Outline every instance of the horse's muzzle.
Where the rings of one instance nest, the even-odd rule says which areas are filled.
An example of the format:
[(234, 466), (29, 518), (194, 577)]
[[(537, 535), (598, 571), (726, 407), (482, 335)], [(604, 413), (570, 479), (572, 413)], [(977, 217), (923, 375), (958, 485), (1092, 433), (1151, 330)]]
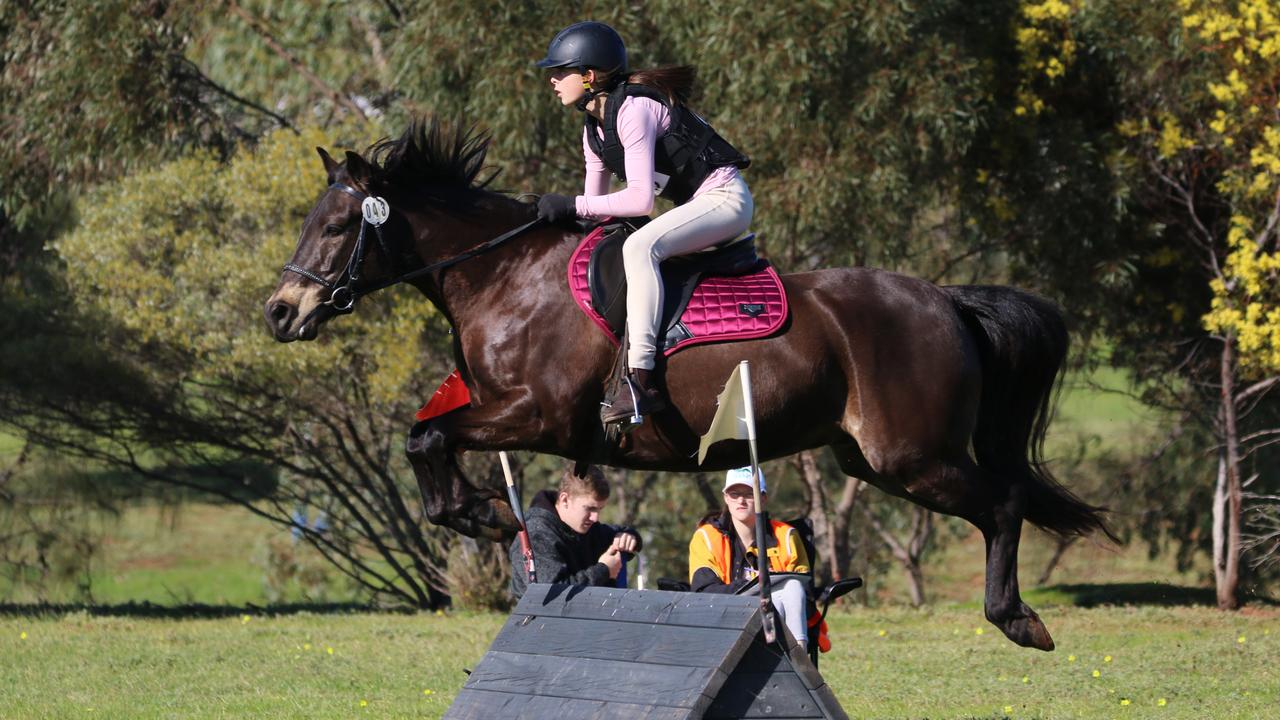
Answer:
[(278, 342), (291, 342), (297, 340), (313, 340), (317, 336), (319, 326), (327, 317), (325, 306), (319, 306), (299, 322), (297, 306), (283, 300), (270, 300), (265, 304), (264, 315), (269, 331)]

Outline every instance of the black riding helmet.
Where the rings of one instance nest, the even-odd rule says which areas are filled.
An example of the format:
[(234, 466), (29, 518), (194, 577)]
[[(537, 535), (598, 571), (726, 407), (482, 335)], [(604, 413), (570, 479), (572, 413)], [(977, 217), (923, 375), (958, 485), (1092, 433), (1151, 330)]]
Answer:
[(602, 22), (586, 21), (568, 26), (557, 34), (550, 43), (545, 58), (535, 63), (537, 67), (545, 69), (559, 68), (598, 69), (614, 75), (627, 72), (627, 51), (622, 39), (614, 29)]

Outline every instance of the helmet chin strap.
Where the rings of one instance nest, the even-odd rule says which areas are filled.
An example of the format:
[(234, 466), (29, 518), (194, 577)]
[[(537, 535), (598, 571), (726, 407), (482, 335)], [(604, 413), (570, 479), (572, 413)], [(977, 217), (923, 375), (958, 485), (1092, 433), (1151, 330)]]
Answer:
[(598, 95), (607, 94), (603, 91), (594, 89), (589, 81), (584, 78), (583, 80), (584, 94), (575, 102), (575, 106), (579, 111), (586, 112), (587, 107)]

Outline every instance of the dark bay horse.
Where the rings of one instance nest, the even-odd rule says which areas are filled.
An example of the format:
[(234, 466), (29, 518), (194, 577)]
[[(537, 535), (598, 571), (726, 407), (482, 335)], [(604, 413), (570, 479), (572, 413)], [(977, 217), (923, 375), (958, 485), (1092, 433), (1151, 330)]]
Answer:
[[(782, 331), (767, 339), (689, 347), (659, 363), (671, 406), (627, 436), (621, 448), (610, 453), (600, 440), (599, 405), (616, 349), (574, 303), (566, 283), (566, 265), (582, 234), (535, 222), (533, 206), (485, 189), (480, 175), (489, 140), (471, 133), (442, 131), (435, 123), (415, 122), (399, 139), (379, 142), (367, 158), (349, 151), (341, 164), (319, 149), (330, 186), (305, 220), (295, 254), (264, 309), (268, 326), (278, 341), (313, 340), (324, 322), (351, 309), (356, 296), (420, 269), (409, 281), (434, 303), (454, 328), (454, 358), (471, 392), (472, 404), (413, 426), (406, 445), (431, 521), (471, 536), (511, 537), (515, 519), (500, 491), (473, 486), (456, 462), (459, 450), (526, 450), (630, 468), (693, 472), (699, 436), (712, 422), (717, 394), (739, 360), (750, 360), (762, 460), (824, 446), (831, 449), (844, 472), (931, 510), (964, 518), (980, 529), (987, 543), (985, 616), (1017, 644), (1051, 651), (1054, 642), (1038, 616), (1019, 597), (1017, 553), (1023, 519), (1058, 535), (1107, 531), (1099, 509), (1081, 501), (1054, 480), (1040, 462), (1040, 451), (1068, 341), (1063, 319), (1052, 303), (1009, 287), (943, 287), (899, 274), (859, 267), (783, 275), (792, 315)], [(701, 469), (728, 469), (748, 462), (742, 443), (716, 444)], [(374, 229), (361, 221), (361, 201), (368, 194), (386, 198), (391, 214), (374, 243)], [(526, 224), (530, 226), (509, 242), (485, 243)]]

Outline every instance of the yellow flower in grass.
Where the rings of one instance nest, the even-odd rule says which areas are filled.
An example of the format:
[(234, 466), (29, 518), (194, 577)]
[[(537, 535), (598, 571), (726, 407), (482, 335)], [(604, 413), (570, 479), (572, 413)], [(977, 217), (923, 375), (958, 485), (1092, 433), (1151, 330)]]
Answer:
[(304, 643), (302, 647), (304, 648), (302, 649), (309, 651), (312, 647), (310, 643)]
[(28, 636), (27, 632), (23, 631), (20, 634), (20, 640), (24, 640), (28, 638)]
[(1159, 698), (1157, 701), (1156, 705), (1159, 707), (1165, 707), (1167, 704), (1167, 700), (1164, 698)]
[(1094, 669), (1092, 672), (1092, 677), (1096, 678), (1100, 678), (1101, 674), (1100, 670)]
[(369, 701), (362, 699), (359, 702), (359, 706), (362, 707), (367, 707)]
[(976, 635), (983, 635), (985, 631), (982, 627), (978, 627), (974, 629), (975, 636)]
[(1122, 698), (1120, 701), (1120, 705), (1123, 706), (1127, 706), (1131, 704), (1131, 701), (1127, 698)]
[(1244, 635), (1240, 635), (1237, 639), (1237, 643), (1242, 644), (1246, 643), (1246, 636)]
[(250, 621), (251, 617), (251, 616), (250, 616), (246, 614), (242, 615), (241, 620), (242, 624), (246, 624)]
[(424, 696), (429, 696), (434, 694), (434, 691), (430, 689), (424, 689), (423, 692)]
[(882, 629), (878, 631), (878, 636), (880, 637), (884, 637), (887, 635), (887, 631)]
[(1103, 658), (1104, 663), (1109, 663), (1113, 660), (1111, 655), (1107, 655)]
[(1072, 654), (1067, 657), (1068, 662), (1075, 662), (1077, 658), (1074, 654)]
[(334, 654), (334, 649), (331, 647), (326, 647), (326, 650), (327, 654), (332, 655)]
[(1008, 705), (1004, 706), (1003, 710), (1006, 715), (1009, 715), (1013, 713), (1014, 709), (1011, 705)]
[(1029, 683), (1029, 676), (1024, 675), (1022, 678), (1022, 681), (1024, 684)]

